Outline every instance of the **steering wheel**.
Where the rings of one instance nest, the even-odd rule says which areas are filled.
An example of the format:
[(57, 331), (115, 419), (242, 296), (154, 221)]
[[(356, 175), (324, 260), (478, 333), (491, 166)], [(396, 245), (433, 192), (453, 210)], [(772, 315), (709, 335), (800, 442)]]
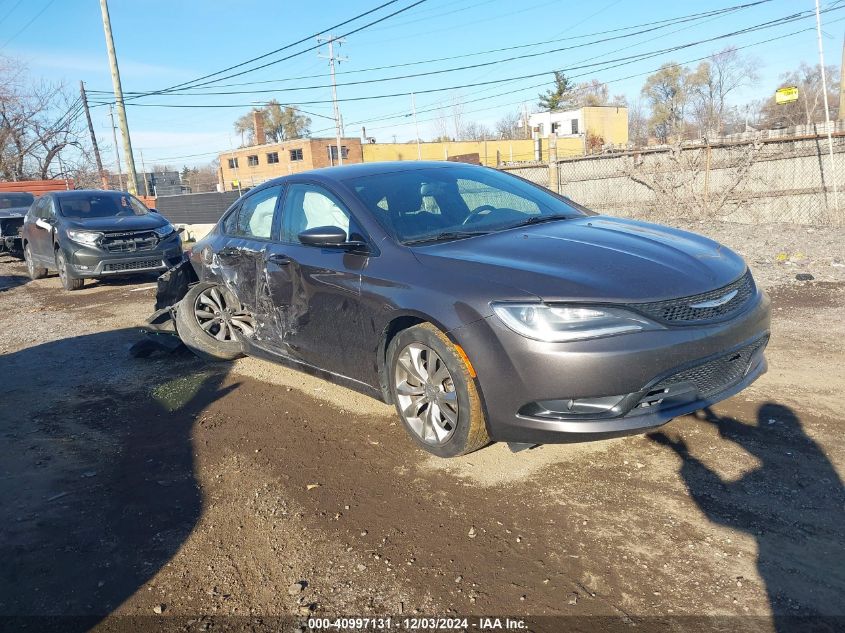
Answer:
[(488, 204), (484, 204), (472, 210), (470, 213), (464, 220), (461, 224), (463, 226), (472, 223), (485, 211), (489, 212), (497, 210), (495, 206)]

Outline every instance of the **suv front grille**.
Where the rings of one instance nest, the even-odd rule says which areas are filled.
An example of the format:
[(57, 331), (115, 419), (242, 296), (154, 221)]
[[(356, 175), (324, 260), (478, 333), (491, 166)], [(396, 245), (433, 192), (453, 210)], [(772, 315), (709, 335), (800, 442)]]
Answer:
[[(727, 318), (740, 310), (753, 295), (755, 291), (755, 285), (749, 269), (744, 275), (735, 281), (721, 288), (704, 293), (681, 298), (648, 303), (628, 304), (629, 307), (642, 313), (660, 322), (682, 325)], [(719, 300), (725, 297), (731, 292), (735, 292), (734, 296), (724, 303), (719, 304)], [(693, 307), (697, 304), (706, 304), (700, 307)]]
[(0, 220), (0, 237), (16, 237), (21, 235), (21, 230), (24, 222), (23, 218), (12, 218), (10, 219), (4, 219)]
[(144, 231), (140, 232), (106, 233), (101, 240), (100, 244), (103, 249), (109, 252), (134, 252), (154, 249), (158, 245), (159, 240), (156, 234), (152, 231)]
[(116, 262), (106, 263), (103, 268), (103, 272), (127, 271), (162, 267), (162, 259), (147, 259), (145, 260), (138, 260), (127, 262)]
[(651, 388), (650, 393), (669, 388), (675, 385), (688, 382), (694, 384), (702, 398), (711, 396), (724, 390), (744, 377), (748, 370), (755, 353), (765, 347), (768, 341), (768, 336), (764, 336), (756, 341), (727, 354), (681, 371), (659, 382)]

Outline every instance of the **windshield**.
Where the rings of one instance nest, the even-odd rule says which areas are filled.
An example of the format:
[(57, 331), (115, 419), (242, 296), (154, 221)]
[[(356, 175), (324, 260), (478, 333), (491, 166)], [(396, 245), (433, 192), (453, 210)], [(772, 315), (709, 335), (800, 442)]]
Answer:
[(457, 166), (440, 168), (425, 168), (354, 178), (347, 181), (359, 198), (378, 220), (402, 242), (407, 243), (459, 238), (502, 230), (530, 223), (583, 216), (585, 213), (543, 189), (499, 171)]
[(62, 216), (71, 219), (80, 219), (144, 215), (148, 214), (149, 210), (139, 201), (127, 193), (81, 193), (64, 194), (58, 197), (59, 209)]
[(29, 207), (34, 200), (34, 195), (27, 193), (0, 193), (0, 209), (9, 209), (14, 208)]

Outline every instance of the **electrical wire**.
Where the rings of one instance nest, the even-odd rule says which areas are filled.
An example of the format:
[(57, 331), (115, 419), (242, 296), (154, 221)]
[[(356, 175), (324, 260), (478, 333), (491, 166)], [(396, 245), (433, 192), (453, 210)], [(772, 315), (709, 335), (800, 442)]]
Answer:
[[(399, 0), (390, 0), (390, 1), (338, 24), (327, 28), (280, 48), (227, 68), (204, 76), (194, 80), (178, 84), (162, 90), (152, 92), (147, 94), (162, 94), (192, 84), (192, 88), (232, 78), (256, 71), (320, 48), (319, 44), (256, 67), (247, 69), (215, 80), (198, 83), (217, 75), (222, 74), (268, 57), (313, 39), (323, 34), (350, 23), (394, 3)], [(339, 39), (361, 31), (371, 26), (382, 22), (422, 4), (428, 0), (417, 0), (411, 4), (378, 19), (343, 34), (333, 39)]]
[[(760, 0), (754, 2), (662, 21), (647, 23), (628, 28), (650, 27), (634, 32), (596, 40), (581, 44), (559, 48), (482, 63), (407, 75), (354, 82), (340, 83), (336, 86), (344, 86), (411, 78), (478, 68), (548, 54), (592, 46), (647, 33), (703, 18), (716, 17), (770, 2), (772, 0)], [(586, 35), (513, 46), (466, 54), (412, 62), (340, 72), (335, 74), (348, 74), (433, 63), (535, 46), (557, 41), (566, 41), (602, 34), (597, 33)], [(166, 94), (174, 96), (192, 96), (246, 94), (265, 92), (279, 92), (287, 89), (270, 89), (266, 90), (234, 91), (213, 92), (207, 91), (194, 93), (184, 92), (172, 92)], [(239, 84), (217, 85), (212, 87), (232, 87), (240, 85), (254, 85), (275, 82), (283, 82), (311, 78), (321, 78), (325, 75), (310, 75), (308, 76), (278, 80), (247, 82)], [(317, 86), (295, 87), (286, 90), (323, 89), (331, 86), (321, 85)], [(140, 97), (150, 94), (145, 92), (126, 92), (125, 95), (135, 95)], [(109, 91), (99, 91), (91, 90), (92, 94), (109, 94)], [(615, 32), (621, 29), (615, 29), (609, 32)]]
[[(612, 64), (603, 70), (633, 63), (696, 46), (740, 35), (780, 26), (811, 17), (814, 11), (804, 11), (779, 18), (727, 33), (670, 47), (601, 62), (549, 69), (539, 72), (500, 79), (406, 92), (340, 98), (337, 102), (355, 102), (425, 94), (466, 89), (546, 76), (555, 72), (568, 72)], [(256, 103), (242, 104), (200, 104), (130, 103), (133, 107), (195, 108), (234, 108), (253, 107)], [(307, 101), (297, 100), (299, 104), (306, 105), (332, 103), (332, 100), (313, 100)], [(279, 92), (331, 87), (329, 85), (274, 91)], [(823, 13), (840, 10), (845, 7), (824, 9)], [(389, 78), (393, 80), (409, 78), (418, 75)], [(340, 85), (350, 85), (369, 82), (348, 82)], [(245, 94), (253, 94), (263, 91), (250, 91)], [(234, 95), (242, 92), (233, 92)]]

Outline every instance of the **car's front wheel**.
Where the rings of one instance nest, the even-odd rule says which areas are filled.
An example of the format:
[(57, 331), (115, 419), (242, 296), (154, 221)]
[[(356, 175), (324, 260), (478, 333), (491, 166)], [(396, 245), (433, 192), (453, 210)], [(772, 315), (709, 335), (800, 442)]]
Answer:
[(424, 449), (440, 457), (452, 457), (470, 453), (490, 443), (481, 402), (470, 369), (457, 348), (443, 333), (431, 324), (425, 323), (403, 330), (389, 344), (387, 356), (391, 392), (398, 412), (413, 440)]
[(252, 316), (246, 311), (235, 296), (228, 290), (215, 284), (207, 283), (198, 283), (191, 288), (176, 307), (176, 329), (183, 343), (197, 355), (208, 360), (233, 360), (243, 355), (242, 347), (235, 333), (248, 337), (254, 333), (254, 324)]
[(48, 273), (47, 268), (38, 265), (33, 258), (30, 244), (26, 244), (24, 251), (24, 258), (26, 263), (28, 275), (29, 275), (30, 279), (35, 280), (44, 278)]
[(84, 284), (84, 279), (72, 277), (68, 270), (66, 257), (63, 250), (60, 248), (55, 252), (56, 265), (62, 285), (65, 290), (72, 291), (81, 289)]

